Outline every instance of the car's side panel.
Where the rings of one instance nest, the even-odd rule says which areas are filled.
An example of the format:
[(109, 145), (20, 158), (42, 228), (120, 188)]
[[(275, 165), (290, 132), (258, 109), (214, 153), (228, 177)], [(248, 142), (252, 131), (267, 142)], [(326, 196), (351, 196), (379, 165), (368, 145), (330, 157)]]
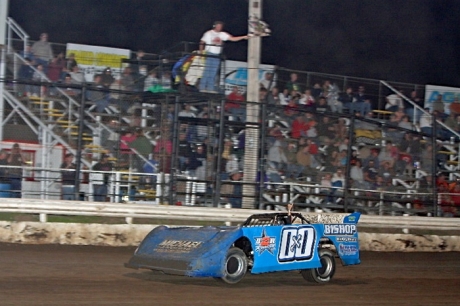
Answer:
[(323, 233), (323, 226), (320, 224), (312, 224), (310, 225), (295, 225), (275, 226), (251, 227), (243, 229), (244, 235), (249, 238), (253, 246), (254, 256), (254, 265), (251, 271), (253, 274), (279, 271), (305, 269), (319, 267), (320, 263), (317, 250), (319, 239)]

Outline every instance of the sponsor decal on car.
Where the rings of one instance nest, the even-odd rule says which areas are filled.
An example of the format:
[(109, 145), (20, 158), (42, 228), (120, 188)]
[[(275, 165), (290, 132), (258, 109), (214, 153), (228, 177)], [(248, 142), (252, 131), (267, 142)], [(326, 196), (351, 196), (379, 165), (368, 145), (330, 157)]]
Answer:
[(281, 233), (281, 238), (278, 257), (278, 262), (285, 262), (296, 261), (309, 260), (313, 257), (315, 243), (316, 239), (316, 233), (314, 228), (310, 226), (301, 226), (297, 227), (284, 227)]
[(357, 242), (357, 238), (353, 237), (338, 237), (335, 239), (339, 242)]
[(175, 240), (164, 240), (157, 246), (156, 251), (165, 252), (179, 252), (186, 253), (191, 251), (199, 247), (202, 243), (201, 241), (197, 241)]
[(356, 245), (340, 244), (339, 245), (338, 252), (340, 256), (352, 256), (357, 254), (358, 252), (359, 251), (357, 246)]
[(355, 224), (325, 224), (324, 227), (324, 234), (327, 235), (353, 235), (357, 232), (357, 228)]
[(254, 237), (255, 241), (255, 252), (259, 253), (259, 255), (266, 251), (273, 255), (274, 253), (275, 247), (276, 237), (271, 237), (266, 235), (265, 229), (263, 229), (260, 237)]

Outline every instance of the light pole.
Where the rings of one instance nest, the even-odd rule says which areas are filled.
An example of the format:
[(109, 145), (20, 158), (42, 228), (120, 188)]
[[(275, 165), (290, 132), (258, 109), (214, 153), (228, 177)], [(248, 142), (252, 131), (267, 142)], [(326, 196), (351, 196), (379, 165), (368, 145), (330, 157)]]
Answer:
[(4, 105), (4, 100), (3, 96), (4, 92), (4, 82), (6, 71), (6, 50), (7, 52), (6, 41), (7, 20), (8, 14), (8, 8), (9, 0), (0, 0), (0, 140), (3, 140), (3, 127)]
[[(246, 107), (246, 122), (259, 122), (259, 112), (260, 106), (257, 104), (260, 102), (259, 93), (259, 69), (261, 53), (261, 37), (255, 35), (248, 40), (248, 56), (247, 60), (248, 66), (247, 91), (247, 101), (249, 102)], [(244, 171), (244, 181), (247, 182), (255, 183), (257, 176), (257, 172), (259, 168), (258, 164), (259, 142), (259, 131), (258, 127), (250, 124), (246, 124), (245, 135)], [(256, 196), (256, 192), (255, 185), (243, 184), (243, 191), (242, 208), (255, 208), (254, 203)], [(249, 19), (253, 18), (258, 20), (262, 20), (262, 0), (249, 0)], [(248, 32), (250, 30), (248, 24)]]

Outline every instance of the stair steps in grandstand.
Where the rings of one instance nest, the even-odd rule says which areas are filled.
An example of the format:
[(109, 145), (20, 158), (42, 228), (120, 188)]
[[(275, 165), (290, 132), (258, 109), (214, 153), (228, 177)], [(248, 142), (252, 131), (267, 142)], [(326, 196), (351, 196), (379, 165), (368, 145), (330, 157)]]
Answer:
[[(81, 134), (78, 132), (71, 132), (70, 135), (73, 136), (77, 136)], [(89, 136), (93, 137), (89, 134), (87, 133), (83, 133), (80, 135), (85, 136)]]

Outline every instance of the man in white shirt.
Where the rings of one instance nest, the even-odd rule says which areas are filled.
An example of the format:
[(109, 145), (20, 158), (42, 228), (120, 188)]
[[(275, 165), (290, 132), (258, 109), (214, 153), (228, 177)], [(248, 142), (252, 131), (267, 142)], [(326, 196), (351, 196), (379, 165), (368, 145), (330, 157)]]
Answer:
[(222, 31), (224, 23), (220, 21), (216, 21), (213, 26), (213, 29), (206, 31), (200, 41), (200, 51), (206, 51), (206, 62), (205, 67), (202, 78), (201, 78), (199, 87), (201, 92), (216, 92), (215, 87), (215, 78), (217, 74), (219, 66), (220, 60), (220, 55), (222, 51), (223, 47), (223, 42), (228, 40), (231, 41), (236, 42), (247, 38), (247, 36), (233, 36), (226, 32)]

